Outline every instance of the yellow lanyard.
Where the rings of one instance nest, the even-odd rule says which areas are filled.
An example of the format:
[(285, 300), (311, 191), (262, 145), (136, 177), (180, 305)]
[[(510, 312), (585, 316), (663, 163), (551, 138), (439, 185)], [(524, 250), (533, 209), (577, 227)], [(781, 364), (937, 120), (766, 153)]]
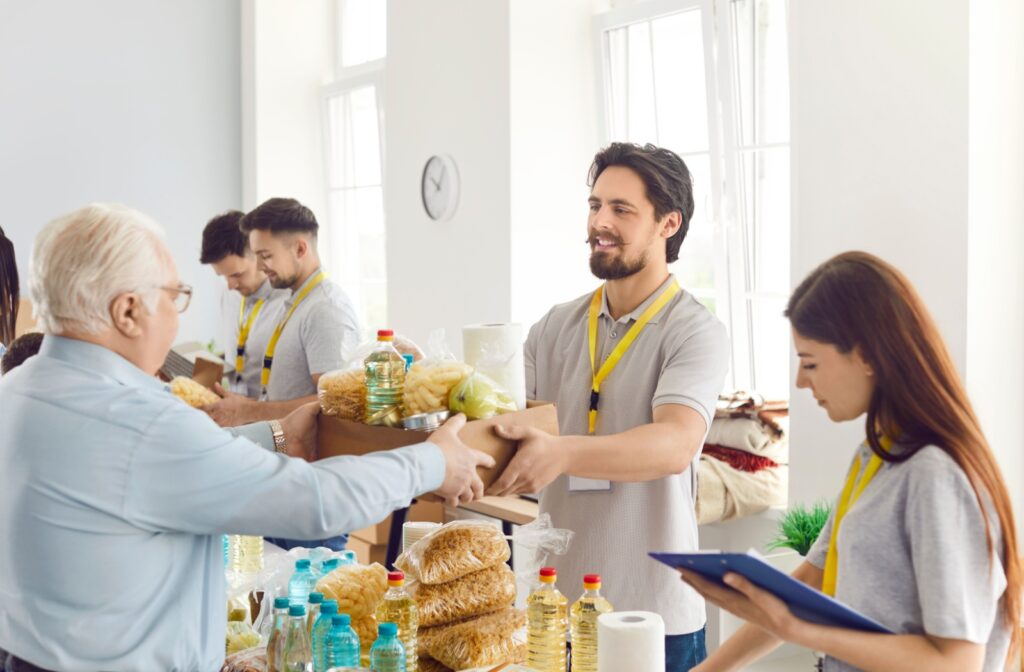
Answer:
[(238, 324), (239, 331), (236, 352), (236, 381), (241, 382), (244, 365), (244, 357), (246, 350), (246, 344), (252, 327), (254, 322), (265, 302), (265, 299), (258, 299), (253, 306), (246, 321), (245, 316), (245, 298), (243, 297), (240, 307)]
[(265, 353), (261, 378), (262, 394), (266, 396), (267, 388), (269, 383), (273, 359), (277, 343), (286, 325), (297, 308), (310, 292), (326, 278), (326, 274), (321, 270), (297, 295), (290, 309), (276, 327), (269, 342)]
[(590, 305), (588, 329), (589, 353), (592, 372), (592, 390), (590, 400), (588, 419), (589, 434), (595, 433), (601, 386), (646, 325), (680, 290), (678, 282), (674, 280), (644, 311), (598, 369), (596, 365), (596, 357), (599, 314), (602, 306), (603, 286), (596, 290)]
[[(838, 566), (838, 557), (837, 538), (840, 525), (847, 512), (855, 503), (882, 466), (883, 461), (876, 453), (872, 455), (862, 476), (858, 480), (861, 464), (861, 457), (857, 458), (851, 467), (841, 494), (833, 520), (822, 584), (822, 592), (835, 597)], [(888, 437), (882, 437), (881, 445), (884, 450), (888, 451), (892, 444)]]

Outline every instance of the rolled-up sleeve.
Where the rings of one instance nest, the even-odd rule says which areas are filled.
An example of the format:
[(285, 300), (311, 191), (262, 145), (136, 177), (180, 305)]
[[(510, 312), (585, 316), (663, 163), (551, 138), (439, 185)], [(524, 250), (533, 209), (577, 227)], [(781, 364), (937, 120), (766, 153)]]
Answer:
[[(429, 443), (357, 457), (335, 457), (312, 463), (263, 450), (247, 438), (220, 429), (206, 416), (186, 408), (172, 408), (161, 414), (134, 448), (124, 503), (123, 517), (142, 528), (158, 532), (176, 531), (198, 534), (233, 533), (304, 539), (319, 539), (361, 528), (382, 520), (394, 510), (408, 505), (413, 497), (439, 488), (443, 482), (445, 465), (440, 449)], [(245, 432), (265, 431), (253, 426)]]

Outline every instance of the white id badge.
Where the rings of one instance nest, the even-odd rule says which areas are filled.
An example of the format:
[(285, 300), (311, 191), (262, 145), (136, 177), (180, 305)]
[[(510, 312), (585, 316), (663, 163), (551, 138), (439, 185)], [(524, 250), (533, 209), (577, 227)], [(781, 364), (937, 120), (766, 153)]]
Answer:
[(611, 482), (608, 480), (592, 479), (570, 476), (569, 479), (569, 488), (571, 492), (600, 491), (607, 491), (611, 490)]

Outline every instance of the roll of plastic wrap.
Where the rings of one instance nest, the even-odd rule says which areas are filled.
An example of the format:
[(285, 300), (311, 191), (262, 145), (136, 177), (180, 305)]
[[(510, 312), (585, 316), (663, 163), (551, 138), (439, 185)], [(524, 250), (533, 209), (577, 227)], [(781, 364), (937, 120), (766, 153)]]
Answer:
[(604, 614), (598, 617), (598, 672), (621, 672), (625, 670), (632, 672), (665, 672), (665, 635), (664, 622), (658, 614), (640, 611), (626, 611)]
[(464, 361), (505, 388), (513, 398), (519, 411), (526, 408), (525, 369), (523, 353), (522, 325), (515, 323), (508, 324), (490, 324), (470, 325), (463, 327), (463, 351)]

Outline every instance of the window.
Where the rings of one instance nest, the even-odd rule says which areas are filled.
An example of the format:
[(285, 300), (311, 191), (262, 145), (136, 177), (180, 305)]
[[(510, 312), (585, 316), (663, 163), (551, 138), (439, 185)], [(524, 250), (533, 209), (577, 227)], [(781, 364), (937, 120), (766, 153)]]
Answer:
[(328, 221), (324, 237), (328, 264), (333, 275), (352, 297), (364, 326), (374, 330), (387, 324), (386, 288), (386, 238), (384, 222), (383, 178), (383, 88), (386, 45), (386, 3), (379, 0), (340, 0), (338, 10), (338, 43), (335, 81), (324, 89), (324, 114), (326, 134)]
[(789, 397), (789, 328), (781, 313), (790, 289), (789, 252), (789, 132), (786, 0), (650, 0), (603, 13), (597, 20), (604, 99), (604, 128), (607, 141), (650, 142), (673, 150), (683, 158), (693, 175), (695, 207), (690, 229), (673, 270), (686, 288), (728, 325), (733, 347), (729, 387), (757, 390), (773, 398)]

